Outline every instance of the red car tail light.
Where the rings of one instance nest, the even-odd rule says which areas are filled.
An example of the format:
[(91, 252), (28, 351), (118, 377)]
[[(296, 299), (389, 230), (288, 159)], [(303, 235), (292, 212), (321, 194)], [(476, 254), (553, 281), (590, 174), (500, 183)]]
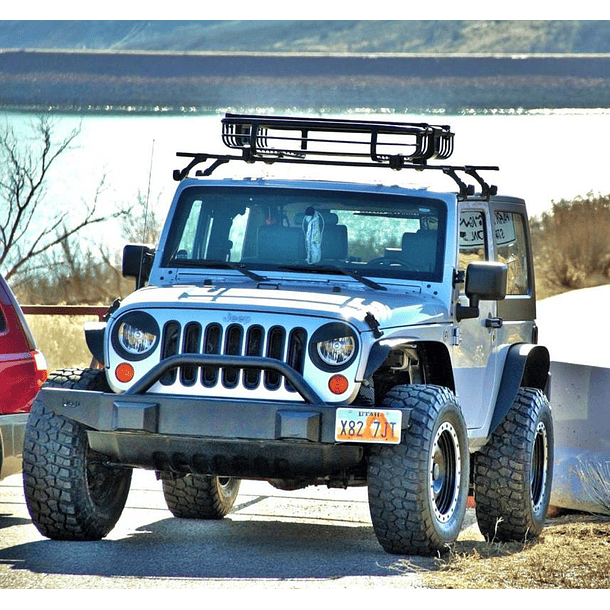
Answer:
[(48, 376), (48, 367), (46, 359), (42, 353), (36, 350), (31, 352), (31, 354), (34, 360), (36, 371), (35, 379), (39, 387), (47, 380)]

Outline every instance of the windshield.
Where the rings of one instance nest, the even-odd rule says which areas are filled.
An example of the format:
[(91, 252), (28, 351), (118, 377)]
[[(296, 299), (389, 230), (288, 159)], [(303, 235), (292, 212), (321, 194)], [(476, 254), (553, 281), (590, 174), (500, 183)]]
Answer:
[(445, 206), (442, 201), (428, 198), (397, 195), (259, 187), (192, 187), (183, 192), (171, 225), (161, 265), (165, 267), (237, 267), (267, 271), (291, 269), (333, 273), (355, 273), (361, 276), (393, 277), (437, 281), (441, 281), (444, 250)]

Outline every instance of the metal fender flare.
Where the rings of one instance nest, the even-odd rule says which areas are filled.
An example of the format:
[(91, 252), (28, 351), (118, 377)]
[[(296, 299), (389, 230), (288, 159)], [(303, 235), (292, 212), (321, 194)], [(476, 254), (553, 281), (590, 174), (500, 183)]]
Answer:
[(536, 388), (546, 392), (549, 385), (550, 355), (546, 347), (532, 344), (516, 344), (510, 347), (507, 355), (488, 435), (492, 434), (507, 414), (515, 398), (519, 387), (527, 387)]

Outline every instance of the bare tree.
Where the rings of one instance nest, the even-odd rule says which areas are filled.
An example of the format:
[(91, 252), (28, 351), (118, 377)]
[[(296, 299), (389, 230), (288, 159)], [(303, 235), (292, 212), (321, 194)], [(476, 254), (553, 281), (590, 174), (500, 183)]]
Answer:
[(162, 221), (155, 207), (158, 203), (158, 196), (155, 206), (149, 205), (148, 196), (139, 191), (136, 199), (136, 203), (131, 210), (129, 216), (124, 216), (121, 223), (121, 236), (129, 243), (143, 243), (155, 245), (159, 242), (162, 226)]
[(7, 279), (24, 272), (34, 270), (40, 256), (73, 237), (85, 228), (127, 214), (126, 209), (103, 214), (98, 211), (99, 196), (104, 186), (103, 177), (98, 185), (92, 204), (83, 203), (82, 213), (53, 209), (53, 203), (46, 200), (46, 186), (50, 171), (59, 157), (67, 151), (80, 133), (79, 129), (73, 130), (63, 139), (56, 141), (53, 121), (44, 115), (32, 127), (34, 136), (32, 144), (19, 137), (9, 125), (0, 130), (0, 267)]

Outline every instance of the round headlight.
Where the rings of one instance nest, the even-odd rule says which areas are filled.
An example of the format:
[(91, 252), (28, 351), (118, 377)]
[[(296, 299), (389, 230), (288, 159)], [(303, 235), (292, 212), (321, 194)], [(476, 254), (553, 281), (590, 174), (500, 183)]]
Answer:
[(328, 372), (337, 372), (346, 368), (353, 362), (358, 352), (358, 338), (353, 328), (343, 322), (327, 323), (315, 331), (310, 339), (309, 348), (310, 358), (317, 367)]
[(154, 334), (136, 326), (126, 323), (120, 323), (118, 331), (118, 340), (122, 347), (128, 352), (135, 355), (139, 355), (149, 351), (151, 347), (156, 343), (157, 336)]
[(144, 312), (129, 312), (120, 318), (115, 325), (112, 338), (112, 344), (116, 351), (124, 358), (128, 360), (139, 360), (148, 356), (156, 347), (159, 341), (160, 332), (158, 324), (152, 316)]
[(343, 336), (319, 342), (316, 345), (317, 352), (323, 362), (332, 366), (340, 366), (350, 361), (354, 354), (356, 349), (356, 344), (353, 336)]

